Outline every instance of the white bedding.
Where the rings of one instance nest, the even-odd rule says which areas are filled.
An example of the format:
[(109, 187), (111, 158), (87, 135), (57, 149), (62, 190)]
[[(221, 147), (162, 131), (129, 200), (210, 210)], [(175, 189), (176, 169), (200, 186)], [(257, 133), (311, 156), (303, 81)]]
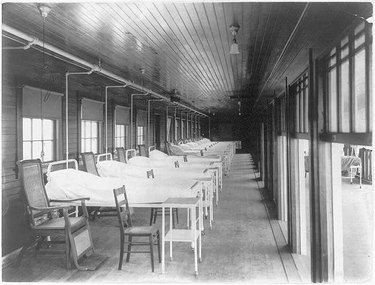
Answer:
[(104, 177), (99, 177), (82, 171), (71, 169), (65, 169), (49, 173), (46, 188), (47, 194), (50, 199), (72, 199), (84, 197), (90, 198), (86, 205), (101, 206), (115, 206), (113, 193), (113, 189), (118, 188), (125, 185), (129, 202), (132, 206), (138, 203), (160, 203), (171, 197), (195, 197), (200, 189), (198, 184), (193, 188), (193, 181), (184, 181), (176, 180), (173, 185), (165, 183), (159, 180), (151, 179), (142, 179), (134, 177), (126, 177), (125, 179)]
[[(183, 169), (181, 168), (176, 168), (170, 164), (167, 165), (162, 163), (154, 163), (150, 161), (145, 160), (144, 167), (137, 161), (137, 165), (127, 164), (115, 161), (102, 161), (97, 163), (97, 168), (100, 176), (105, 177), (118, 177), (127, 179), (129, 177), (136, 177), (142, 179), (147, 179), (146, 171), (153, 169), (155, 178), (154, 180), (158, 181), (161, 183), (168, 183), (172, 185), (177, 182), (175, 180), (188, 182), (191, 181), (195, 181), (201, 178), (204, 178), (212, 176), (208, 173), (203, 173), (204, 169), (203, 167), (192, 167)], [(130, 162), (139, 157), (136, 157), (129, 160)]]

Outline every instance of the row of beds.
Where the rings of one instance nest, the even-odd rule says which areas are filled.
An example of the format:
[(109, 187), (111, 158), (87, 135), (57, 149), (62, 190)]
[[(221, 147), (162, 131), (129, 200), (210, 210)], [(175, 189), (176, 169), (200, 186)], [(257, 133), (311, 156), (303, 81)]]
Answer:
[[(235, 142), (212, 142), (206, 138), (199, 141), (174, 144), (168, 142), (167, 149), (168, 154), (156, 150), (153, 146), (148, 149), (148, 156), (137, 156), (136, 150), (132, 149), (116, 148), (117, 160), (114, 160), (111, 153), (100, 154), (95, 157), (92, 153), (82, 153), (83, 171), (79, 170), (78, 162), (73, 159), (53, 162), (48, 165), (46, 189), (48, 197), (53, 200), (75, 199), (83, 197), (90, 197), (86, 204), (90, 207), (115, 207), (115, 201), (113, 195), (113, 190), (125, 186), (129, 206), (133, 207), (154, 208), (170, 198), (178, 198), (199, 197), (201, 208), (198, 215), (209, 216), (209, 225), (212, 229), (213, 219), (213, 205), (218, 205), (219, 193), (223, 187), (223, 176), (228, 175), (231, 161), (235, 152)], [(203, 217), (199, 217), (201, 223), (197, 228), (204, 232)], [(78, 215), (78, 203), (73, 214)], [(152, 179), (148, 176), (152, 172)]]

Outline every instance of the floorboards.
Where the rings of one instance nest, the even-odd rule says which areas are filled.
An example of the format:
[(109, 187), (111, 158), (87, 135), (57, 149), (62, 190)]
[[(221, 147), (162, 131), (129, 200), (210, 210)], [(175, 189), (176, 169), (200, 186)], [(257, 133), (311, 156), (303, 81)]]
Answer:
[[(161, 275), (161, 265), (155, 259), (155, 273), (152, 273), (148, 254), (135, 254), (131, 256), (129, 263), (124, 262), (122, 271), (117, 270), (119, 252), (119, 230), (116, 217), (103, 217), (91, 222), (91, 227), (95, 246), (98, 253), (108, 256), (108, 260), (95, 272), (82, 272), (75, 270), (67, 271), (64, 267), (64, 255), (58, 255), (46, 254), (35, 257), (31, 254), (25, 257), (20, 267), (11, 266), (3, 270), (3, 281), (32, 281), (55, 282), (236, 282), (267, 283), (285, 283), (289, 280), (283, 259), (278, 248), (272, 228), (257, 185), (250, 154), (235, 154), (229, 176), (224, 177), (224, 185), (223, 190), (220, 194), (219, 206), (214, 208), (215, 220), (212, 231), (208, 227), (208, 220), (205, 220), (205, 234), (202, 241), (202, 252), (203, 262), (199, 264), (199, 277), (194, 277), (193, 251), (187, 243), (174, 243), (173, 250), (174, 261), (166, 260), (166, 273)], [(150, 209), (135, 209), (134, 218), (134, 225), (148, 224)], [(186, 211), (179, 211), (180, 222), (178, 227), (184, 227), (186, 223)], [(169, 257), (169, 247), (166, 245), (166, 256)], [(294, 282), (298, 275), (295, 271), (292, 278)], [(161, 222), (159, 217), (157, 222), (160, 227)], [(285, 248), (280, 251), (285, 254)]]

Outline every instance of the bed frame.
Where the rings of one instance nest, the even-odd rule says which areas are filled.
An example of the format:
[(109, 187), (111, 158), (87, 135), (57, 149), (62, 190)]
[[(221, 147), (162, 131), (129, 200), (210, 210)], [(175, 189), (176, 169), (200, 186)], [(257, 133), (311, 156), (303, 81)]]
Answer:
[(156, 150), (156, 146), (149, 146), (148, 149), (148, 153), (150, 156), (150, 152), (154, 150)]
[[(77, 170), (78, 170), (78, 162), (74, 159), (67, 159), (69, 160), (64, 160), (52, 162), (48, 164), (47, 170), (47, 174), (54, 171), (59, 170), (71, 168)], [(72, 166), (74, 167), (71, 167)]]
[(103, 153), (105, 154), (100, 154), (96, 156), (96, 163), (101, 162), (99, 161), (109, 160), (113, 160), (113, 158), (112, 153)]
[(128, 149), (126, 150), (125, 151), (125, 161), (127, 164), (130, 158), (131, 160), (131, 158), (136, 156), (137, 154), (136, 150), (134, 149)]

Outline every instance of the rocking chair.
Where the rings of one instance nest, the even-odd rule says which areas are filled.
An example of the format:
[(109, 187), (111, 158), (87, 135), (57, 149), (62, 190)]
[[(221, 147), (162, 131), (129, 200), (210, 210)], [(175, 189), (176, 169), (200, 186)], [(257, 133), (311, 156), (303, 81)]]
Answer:
[[(23, 187), (26, 200), (27, 211), (29, 218), (29, 223), (32, 234), (30, 238), (24, 245), (18, 257), (17, 264), (20, 265), (22, 258), (26, 251), (31, 245), (35, 245), (36, 254), (43, 243), (51, 244), (52, 243), (65, 243), (66, 268), (71, 269), (71, 259), (78, 270), (95, 270), (95, 268), (89, 268), (85, 266), (79, 265), (78, 260), (89, 252), (93, 253), (94, 249), (90, 229), (88, 222), (88, 215), (84, 200), (89, 200), (89, 198), (83, 198), (67, 200), (52, 200), (48, 199), (43, 180), (43, 175), (41, 162), (38, 158), (31, 160), (25, 160), (17, 162), (21, 174)], [(65, 203), (71, 203), (76, 201), (81, 201), (83, 216), (77, 217), (70, 217), (67, 210), (72, 207)], [(62, 237), (62, 239), (53, 241), (48, 239), (52, 237)], [(50, 205), (50, 202), (64, 203), (66, 205)], [(62, 211), (63, 216), (59, 218), (58, 211)]]

